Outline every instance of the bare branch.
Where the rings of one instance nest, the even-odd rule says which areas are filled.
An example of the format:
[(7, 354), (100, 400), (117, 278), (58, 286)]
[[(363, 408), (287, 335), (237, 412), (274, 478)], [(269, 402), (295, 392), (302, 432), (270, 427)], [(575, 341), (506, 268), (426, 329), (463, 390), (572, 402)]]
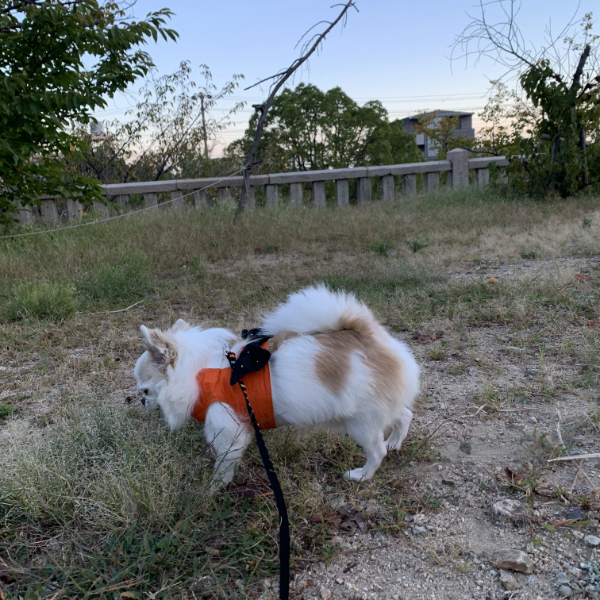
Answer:
[(354, 8), (358, 11), (355, 5), (355, 0), (349, 0), (343, 7), (337, 18), (332, 22), (328, 26), (318, 37), (312, 45), (301, 52), (301, 56), (292, 62), (288, 69), (275, 76), (266, 79), (277, 79), (273, 83), (268, 97), (261, 107), (261, 113), (258, 122), (254, 141), (246, 162), (243, 172), (243, 182), (242, 191), (237, 210), (236, 215), (241, 214), (245, 209), (250, 188), (250, 170), (255, 163), (258, 150), (262, 136), (267, 115), (277, 93), (289, 78), (294, 74), (297, 69), (303, 65), (316, 50), (333, 28), (341, 21), (345, 18), (350, 8)]

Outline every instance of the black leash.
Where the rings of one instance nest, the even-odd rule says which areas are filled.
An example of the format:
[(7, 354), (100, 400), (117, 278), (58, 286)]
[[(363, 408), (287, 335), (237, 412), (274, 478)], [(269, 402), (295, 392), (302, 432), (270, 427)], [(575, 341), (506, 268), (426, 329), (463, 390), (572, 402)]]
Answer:
[[(232, 385), (237, 381), (244, 396), (248, 413), (254, 429), (257, 444), (265, 470), (273, 492), (280, 520), (279, 531), (280, 584), (280, 600), (289, 600), (289, 593), (290, 571), (289, 567), (290, 557), (290, 543), (289, 524), (286, 505), (282, 490), (271, 460), (252, 407), (249, 401), (246, 387), (242, 378), (232, 376)], [(232, 373), (239, 372), (236, 368), (237, 359), (234, 353), (227, 351), (226, 355), (232, 368)], [(255, 344), (250, 343), (245, 347), (244, 352), (251, 349)]]

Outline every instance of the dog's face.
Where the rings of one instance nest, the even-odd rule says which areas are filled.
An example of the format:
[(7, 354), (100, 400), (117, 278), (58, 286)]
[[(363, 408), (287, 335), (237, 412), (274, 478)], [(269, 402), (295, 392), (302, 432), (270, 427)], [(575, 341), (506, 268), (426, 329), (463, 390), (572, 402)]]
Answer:
[(177, 346), (172, 334), (181, 329), (190, 328), (186, 322), (180, 318), (169, 331), (164, 331), (157, 329), (149, 329), (143, 324), (140, 329), (142, 340), (147, 349), (136, 362), (134, 373), (138, 390), (142, 395), (141, 402), (147, 409), (154, 409), (158, 407), (158, 398), (163, 387), (168, 381), (169, 373), (175, 366), (178, 355)]

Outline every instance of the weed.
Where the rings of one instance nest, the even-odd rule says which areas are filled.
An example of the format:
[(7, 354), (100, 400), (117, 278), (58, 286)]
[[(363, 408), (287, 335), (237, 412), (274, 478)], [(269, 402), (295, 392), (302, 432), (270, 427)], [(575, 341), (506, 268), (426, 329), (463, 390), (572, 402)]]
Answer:
[(369, 249), (377, 255), (384, 257), (388, 257), (390, 251), (393, 247), (393, 241), (391, 237), (375, 237), (369, 244)]
[(583, 228), (591, 228), (592, 223), (592, 219), (588, 218), (584, 218), (582, 224)]
[(525, 260), (535, 260), (537, 257), (537, 252), (533, 251), (529, 251), (531, 252), (521, 252), (521, 258)]
[(89, 302), (100, 301), (112, 306), (121, 302), (139, 299), (152, 290), (152, 284), (149, 269), (149, 262), (143, 251), (137, 250), (130, 254), (123, 254), (115, 264), (102, 264), (97, 270), (93, 271), (78, 284), (78, 291), (83, 300)]
[(205, 266), (201, 262), (200, 257), (194, 256), (190, 262), (190, 273), (197, 278), (202, 279), (206, 277), (207, 271)]
[(77, 309), (77, 302), (74, 295), (75, 290), (71, 285), (63, 286), (45, 282), (35, 283), (23, 283), (14, 289), (12, 298), (8, 302), (1, 316), (6, 321), (15, 321), (29, 318), (54, 320), (56, 321), (63, 320), (72, 315)]
[(12, 415), (14, 411), (14, 405), (12, 404), (4, 403), (0, 403), (0, 420), (5, 419), (6, 419)]
[(529, 460), (540, 465), (545, 465), (548, 459), (552, 457), (556, 447), (547, 438), (548, 433), (538, 434), (537, 426), (531, 434), (530, 434), (521, 429), (522, 437), (518, 442), (519, 444), (527, 454)]
[(414, 253), (415, 253), (425, 248), (429, 245), (426, 241), (422, 240), (419, 238), (413, 238), (413, 239), (406, 242), (409, 247), (412, 251)]
[(443, 361), (447, 356), (447, 351), (445, 347), (439, 342), (435, 342), (427, 351), (427, 356), (430, 360), (439, 361)]

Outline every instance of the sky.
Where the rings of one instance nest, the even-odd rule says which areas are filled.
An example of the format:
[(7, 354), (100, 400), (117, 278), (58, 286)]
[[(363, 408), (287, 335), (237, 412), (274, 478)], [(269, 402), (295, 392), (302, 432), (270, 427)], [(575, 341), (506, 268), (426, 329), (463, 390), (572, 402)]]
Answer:
[[(318, 54), (313, 55), (308, 66), (295, 76), (291, 88), (301, 82), (311, 83), (324, 90), (339, 86), (360, 105), (369, 100), (380, 100), (388, 111), (391, 120), (408, 116), (424, 110), (441, 109), (480, 112), (485, 104), (490, 80), (499, 77), (505, 69), (485, 57), (476, 64), (471, 60), (450, 60), (454, 40), (470, 22), (469, 14), (479, 15), (477, 0), (424, 0), (418, 1), (356, 0), (358, 11), (350, 10), (345, 28), (338, 27), (329, 34)], [(299, 54), (298, 41), (310, 27), (323, 20), (333, 20), (341, 10), (329, 0), (252, 0), (138, 0), (133, 12), (138, 19), (150, 12), (167, 7), (175, 13), (168, 26), (179, 32), (178, 42), (152, 42), (146, 46), (160, 75), (174, 72), (182, 60), (189, 60), (195, 73), (199, 72), (198, 66), (204, 62), (210, 67), (217, 85), (225, 83), (234, 74), (243, 74), (245, 79), (235, 93), (213, 110), (213, 116), (219, 119), (234, 102), (245, 100), (248, 106), (234, 118), (234, 125), (224, 132), (214, 152), (217, 156), (225, 145), (241, 136), (253, 111), (251, 104), (260, 103), (268, 94), (268, 86), (244, 88), (287, 67)], [(580, 16), (593, 10), (597, 0), (523, 0), (517, 19), (528, 45), (541, 45), (548, 26), (556, 33), (576, 14)], [(101, 120), (120, 119), (135, 100), (136, 85), (129, 94), (115, 98), (106, 110), (94, 114)], [(476, 116), (474, 122), (476, 127), (482, 122)], [(314, 31), (320, 31), (327, 26), (321, 24)]]

